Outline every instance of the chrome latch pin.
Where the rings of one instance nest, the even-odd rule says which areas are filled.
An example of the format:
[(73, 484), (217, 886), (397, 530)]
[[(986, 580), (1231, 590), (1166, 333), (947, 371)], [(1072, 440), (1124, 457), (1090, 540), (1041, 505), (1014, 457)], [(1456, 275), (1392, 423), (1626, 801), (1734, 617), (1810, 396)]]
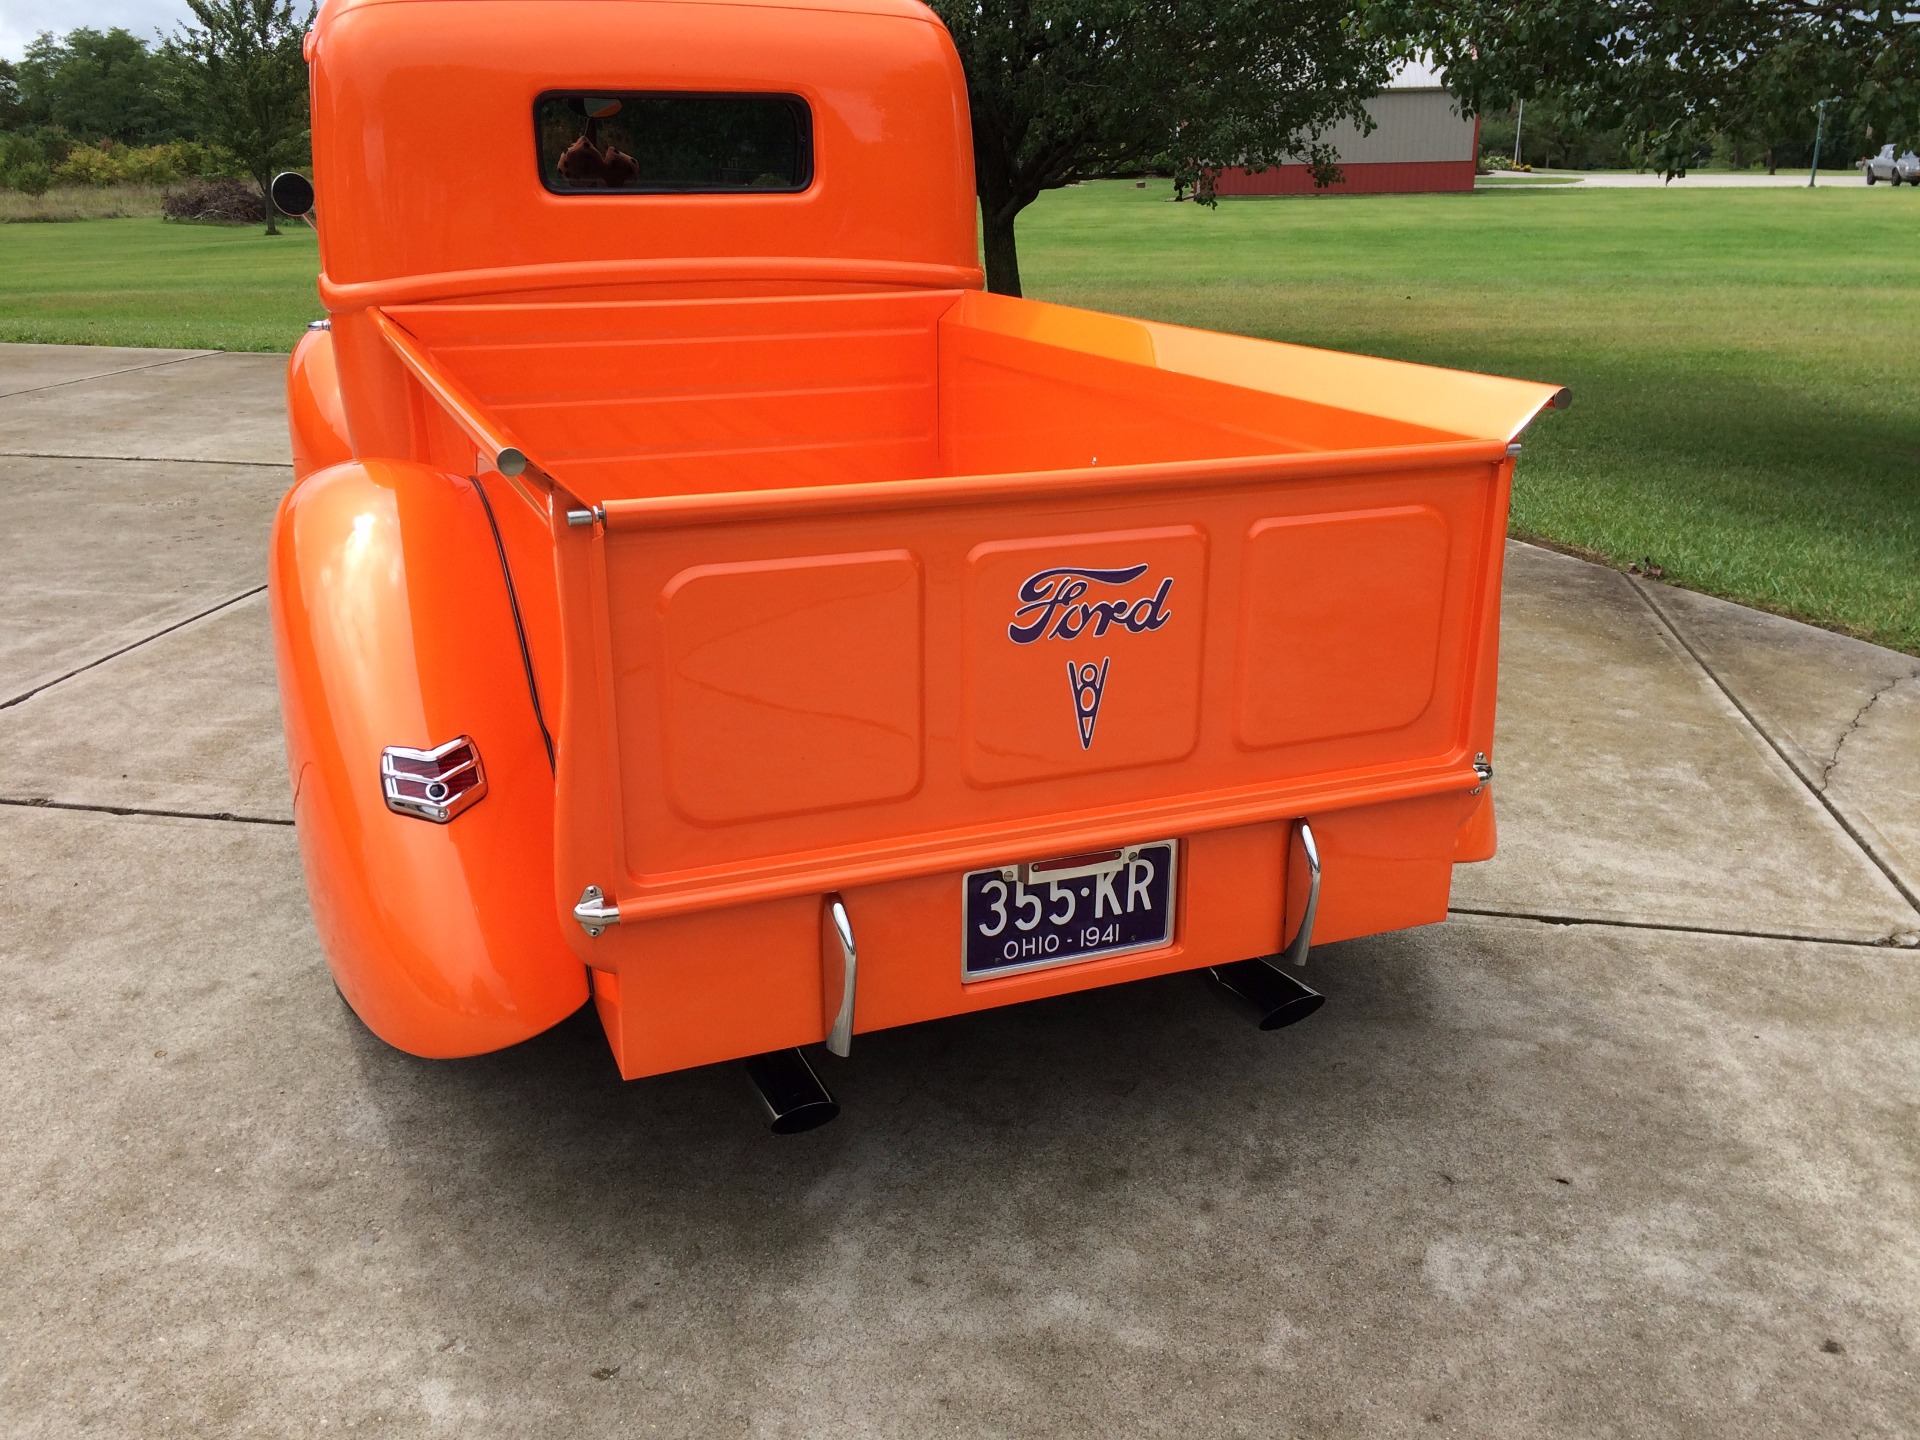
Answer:
[(617, 905), (608, 904), (602, 891), (597, 885), (588, 885), (583, 891), (580, 899), (573, 909), (573, 916), (590, 938), (598, 938), (604, 930), (620, 922), (620, 913)]
[(1479, 783), (1468, 792), (1473, 795), (1479, 795), (1492, 778), (1494, 772), (1492, 764), (1485, 752), (1477, 752), (1472, 762), (1473, 768), (1479, 778)]

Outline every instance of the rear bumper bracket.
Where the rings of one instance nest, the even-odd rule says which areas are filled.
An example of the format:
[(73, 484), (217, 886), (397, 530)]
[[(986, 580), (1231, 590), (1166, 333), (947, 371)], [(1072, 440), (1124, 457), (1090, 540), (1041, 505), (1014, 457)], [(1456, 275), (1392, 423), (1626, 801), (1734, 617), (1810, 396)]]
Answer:
[(1305, 965), (1310, 947), (1322, 880), (1322, 864), (1310, 824), (1303, 818), (1298, 824), (1297, 832), (1308, 868), (1309, 890), (1300, 926), (1293, 942), (1280, 958), (1286, 963), (1295, 967)]
[(842, 898), (836, 893), (827, 897), (829, 917), (842, 954), (843, 978), (840, 1005), (826, 1040), (827, 1049), (836, 1056), (846, 1059), (850, 1054), (851, 1038), (853, 1030), (857, 972), (857, 950), (848, 914)]

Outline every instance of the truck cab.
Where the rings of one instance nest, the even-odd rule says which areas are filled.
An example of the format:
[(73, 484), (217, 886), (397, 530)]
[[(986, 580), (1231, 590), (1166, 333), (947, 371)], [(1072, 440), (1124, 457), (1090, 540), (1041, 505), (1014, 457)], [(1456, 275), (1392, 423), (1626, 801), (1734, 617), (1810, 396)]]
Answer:
[(1229, 336), (994, 295), (982, 290), (965, 76), (940, 20), (911, 0), (327, 0), (309, 37), (321, 299), (328, 314), (295, 350), (288, 381), (296, 476), (274, 528), (269, 582), (295, 811), (317, 928), (342, 995), (377, 1035), (419, 1056), (473, 1055), (532, 1037), (592, 999), (625, 1078), (824, 1043), (843, 1056), (862, 1032), (1177, 971), (1205, 970), (1259, 995), (1312, 945), (1444, 919), (1452, 867), (1492, 855), (1494, 722), (1502, 554), (1516, 437), (1558, 388)]

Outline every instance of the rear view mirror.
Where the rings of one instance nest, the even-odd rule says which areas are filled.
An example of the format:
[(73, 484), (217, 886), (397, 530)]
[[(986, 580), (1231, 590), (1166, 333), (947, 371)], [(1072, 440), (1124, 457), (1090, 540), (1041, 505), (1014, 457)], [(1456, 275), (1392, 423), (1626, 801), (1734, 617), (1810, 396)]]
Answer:
[(274, 176), (269, 188), (270, 200), (280, 212), (290, 217), (301, 217), (311, 213), (315, 202), (315, 193), (312, 183), (303, 175), (296, 171), (286, 171)]

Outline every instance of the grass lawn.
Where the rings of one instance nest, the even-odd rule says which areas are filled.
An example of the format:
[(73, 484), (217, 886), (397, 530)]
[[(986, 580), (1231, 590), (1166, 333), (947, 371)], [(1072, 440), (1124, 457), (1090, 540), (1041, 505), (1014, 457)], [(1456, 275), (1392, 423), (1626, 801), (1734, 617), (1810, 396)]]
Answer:
[[(1920, 196), (1884, 187), (1689, 190), (1522, 187), (1464, 195), (1235, 200), (1212, 211), (1166, 203), (1166, 189), (1112, 182), (1050, 193), (1022, 217), (1020, 234), (1027, 293), (1041, 298), (1279, 339), (1569, 384), (1573, 409), (1543, 417), (1528, 435), (1515, 489), (1514, 530), (1626, 564), (1649, 556), (1677, 583), (1803, 617), (1920, 654)], [(311, 231), (267, 240), (256, 230), (115, 221), (0, 225), (0, 339), (285, 350), (317, 308)]]
[(314, 284), (318, 261), (315, 233), (301, 225), (268, 239), (261, 228), (172, 223), (155, 218), (0, 224), (0, 341), (288, 351), (307, 321), (322, 314)]
[(1517, 471), (1513, 529), (1627, 564), (1650, 556), (1675, 583), (1806, 618), (1920, 654), (1920, 196), (1882, 187), (1670, 191), (1526, 188), (1458, 195), (1233, 200), (1210, 212), (1119, 181), (1048, 194), (1021, 219), (1022, 273), (1030, 296), (1264, 337), (1563, 383), (1572, 387), (1574, 407), (1535, 422)]

